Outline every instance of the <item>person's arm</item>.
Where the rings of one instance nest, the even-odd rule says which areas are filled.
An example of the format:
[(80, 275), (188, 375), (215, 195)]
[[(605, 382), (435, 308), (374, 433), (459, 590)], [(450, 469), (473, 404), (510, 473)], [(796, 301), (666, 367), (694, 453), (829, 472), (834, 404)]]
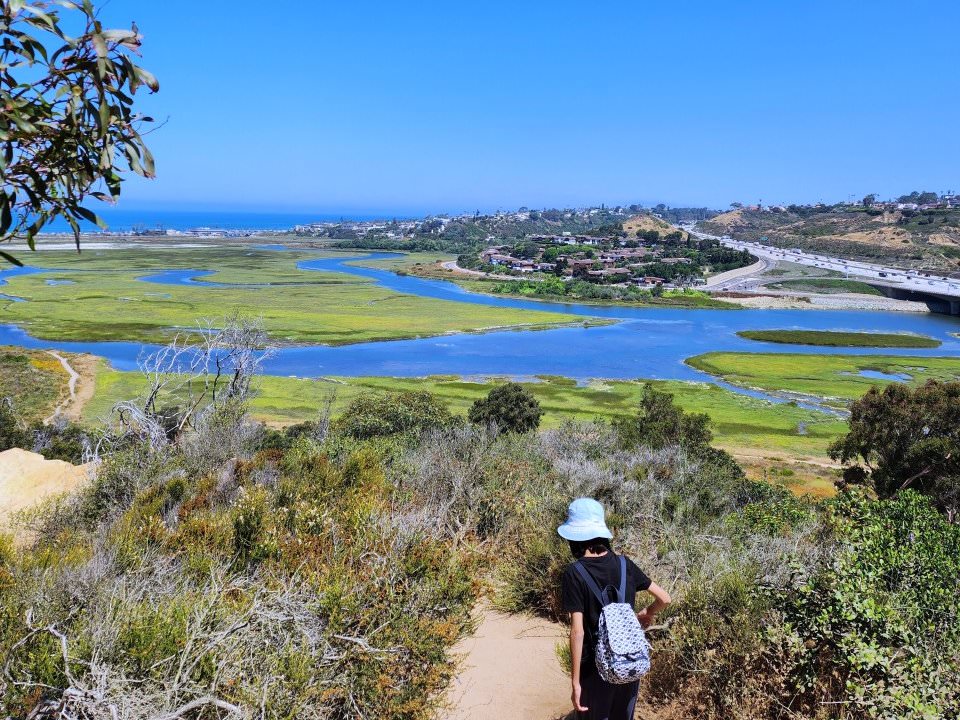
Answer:
[(652, 626), (655, 615), (668, 606), (672, 601), (670, 595), (661, 587), (652, 581), (647, 591), (654, 597), (654, 601), (644, 609), (637, 613), (637, 616), (644, 628)]
[(581, 704), (581, 696), (580, 673), (584, 635), (583, 612), (572, 612), (571, 617), (569, 641), (570, 645), (572, 694), (571, 699), (575, 712), (585, 712), (589, 709)]

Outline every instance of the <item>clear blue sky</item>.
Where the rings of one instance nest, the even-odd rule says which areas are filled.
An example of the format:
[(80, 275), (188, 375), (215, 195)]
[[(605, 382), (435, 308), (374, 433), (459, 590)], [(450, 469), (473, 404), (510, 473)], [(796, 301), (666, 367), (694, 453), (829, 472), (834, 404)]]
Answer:
[(102, 12), (107, 25), (125, 26), (136, 19), (145, 38), (143, 63), (159, 77), (163, 90), (142, 105), (152, 114), (170, 121), (152, 137), (160, 179), (128, 184), (125, 206), (394, 213), (643, 202), (724, 207), (732, 201), (769, 203), (838, 200), (875, 191), (884, 197), (916, 189), (960, 189), (960, 2), (940, 2), (582, 2), (284, 2), (211, 2), (111, 0)]

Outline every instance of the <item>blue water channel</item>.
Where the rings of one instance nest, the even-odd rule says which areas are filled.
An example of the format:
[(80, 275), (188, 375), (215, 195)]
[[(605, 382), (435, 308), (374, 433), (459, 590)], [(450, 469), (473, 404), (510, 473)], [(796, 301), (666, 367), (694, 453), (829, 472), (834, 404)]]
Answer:
[[(573, 304), (495, 297), (470, 292), (451, 282), (421, 278), (363, 266), (356, 263), (397, 257), (389, 252), (307, 260), (297, 263), (297, 270), (345, 273), (369, 279), (393, 291), (445, 301), (580, 315), (590, 319), (613, 320), (614, 325), (454, 334), (437, 337), (337, 346), (283, 347), (265, 362), (264, 371), (270, 375), (303, 377), (381, 375), (411, 377), (431, 375), (508, 376), (560, 375), (583, 380), (592, 378), (623, 379), (639, 378), (716, 381), (683, 363), (689, 357), (711, 351), (738, 351), (742, 352), (934, 356), (960, 356), (960, 339), (950, 334), (960, 331), (960, 318), (942, 315), (878, 311), (780, 310), (697, 310)], [(937, 349), (830, 348), (762, 343), (739, 338), (737, 330), (791, 329), (921, 333), (934, 337), (944, 343)], [(14, 325), (0, 325), (0, 344), (90, 353), (105, 357), (116, 369), (135, 370), (138, 359), (156, 348), (138, 343), (114, 342), (66, 342), (38, 340)], [(153, 284), (225, 287), (222, 283), (202, 279), (214, 273), (210, 270), (171, 270), (139, 278)], [(15, 274), (60, 271), (26, 268), (0, 271), (0, 285)], [(235, 286), (257, 292), (263, 285)], [(259, 249), (284, 250), (283, 246), (263, 246)]]

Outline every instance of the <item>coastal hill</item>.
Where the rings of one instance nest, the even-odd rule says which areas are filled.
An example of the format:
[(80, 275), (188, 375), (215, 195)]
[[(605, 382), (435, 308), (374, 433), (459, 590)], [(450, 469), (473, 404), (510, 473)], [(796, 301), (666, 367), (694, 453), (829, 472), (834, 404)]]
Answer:
[[(628, 236), (635, 236), (638, 231), (655, 231), (664, 236), (677, 231), (677, 227), (651, 214), (639, 214), (631, 217), (623, 223), (623, 230), (628, 233)], [(683, 231), (684, 241), (688, 237), (687, 233)]]
[(881, 206), (845, 205), (824, 206), (752, 207), (737, 208), (699, 224), (704, 231), (719, 235), (728, 235), (741, 240), (762, 241), (776, 246), (797, 248), (866, 261), (886, 260), (916, 268), (960, 271), (960, 207), (898, 207), (906, 203), (886, 203)]

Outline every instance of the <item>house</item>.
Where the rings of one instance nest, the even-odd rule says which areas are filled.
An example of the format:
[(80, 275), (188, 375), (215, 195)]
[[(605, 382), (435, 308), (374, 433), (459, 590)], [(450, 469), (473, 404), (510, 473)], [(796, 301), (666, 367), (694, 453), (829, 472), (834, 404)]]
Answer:
[(537, 264), (528, 260), (515, 260), (510, 266), (511, 270), (527, 273), (533, 272)]
[(600, 278), (610, 278), (621, 277), (625, 278), (630, 276), (631, 272), (628, 268), (607, 268), (600, 270), (590, 270), (586, 272), (589, 277)]

